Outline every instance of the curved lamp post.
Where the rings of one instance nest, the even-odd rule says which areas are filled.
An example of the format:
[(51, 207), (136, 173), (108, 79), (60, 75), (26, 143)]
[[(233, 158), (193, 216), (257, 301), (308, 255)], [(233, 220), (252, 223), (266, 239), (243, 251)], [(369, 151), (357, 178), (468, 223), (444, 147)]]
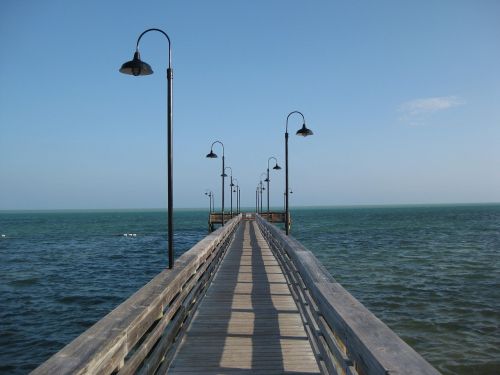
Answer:
[(258, 207), (259, 207), (259, 203), (258, 196), (259, 188), (257, 185), (256, 190), (256, 212), (257, 214), (259, 212)]
[(152, 28), (144, 31), (138, 38), (136, 44), (136, 50), (132, 60), (127, 62), (122, 65), (119, 71), (124, 74), (132, 75), (136, 76), (149, 75), (153, 73), (151, 66), (140, 59), (140, 54), (138, 49), (141, 38), (147, 33), (153, 31), (159, 32), (165, 36), (168, 42), (168, 57), (167, 80), (167, 142), (168, 146), (167, 155), (167, 171), (168, 175), (167, 179), (168, 201), (167, 205), (168, 217), (168, 247), (169, 269), (173, 268), (174, 262), (173, 239), (173, 133), (172, 129), (173, 125), (173, 116), (172, 112), (173, 106), (173, 86), (172, 84), (173, 74), (171, 54), (171, 41), (166, 32), (156, 28)]
[(230, 191), (230, 211), (231, 217), (232, 219), (233, 211), (233, 185), (232, 168), (228, 166), (229, 167), (225, 167), (224, 172), (226, 178), (228, 176), (225, 174), (225, 170), (228, 169), (230, 170), (230, 185), (229, 183)]
[(204, 194), (208, 196), (209, 198), (209, 213), (212, 213), (213, 211), (212, 204), (213, 196), (214, 196), (212, 191), (210, 190), (209, 190), (204, 193)]
[(208, 158), (217, 158), (218, 156), (213, 151), (213, 146), (216, 144), (220, 144), (222, 147), (222, 175), (221, 173), (222, 181), (222, 224), (224, 227), (224, 182), (225, 176), (226, 176), (224, 172), (225, 168), (224, 146), (222, 142), (217, 140), (212, 143), (210, 153), (205, 156)]
[[(284, 194), (284, 210), (286, 210), (286, 192), (282, 193)], [(289, 191), (290, 194), (293, 194), (293, 192), (291, 188)]]
[(268, 221), (269, 219), (270, 207), (269, 203), (270, 199), (269, 200), (270, 193), (269, 184), (270, 184), (269, 165), (269, 161), (272, 159), (276, 160), (275, 161), (275, 166), (272, 168), (275, 170), (281, 170), (281, 168), (278, 164), (278, 163), (277, 159), (273, 156), (272, 156), (268, 158), (267, 165), (267, 176), (266, 180), (267, 184), (267, 207)]
[[(266, 176), (266, 173), (264, 171), (260, 176), (260, 211), (262, 214), (263, 210), (263, 205), (262, 192), (267, 189), (263, 186), (263, 184), (262, 176), (264, 175), (264, 177)], [(266, 178), (263, 180), (266, 181)]]
[[(237, 193), (236, 194), (236, 213), (239, 214), (240, 212), (240, 204), (239, 183), (237, 179), (238, 178), (233, 178), (233, 186), (235, 186), (235, 190), (233, 192)], [(236, 181), (236, 184), (234, 184), (234, 181)]]
[(308, 136), (313, 135), (312, 131), (306, 127), (304, 115), (298, 111), (293, 111), (288, 114), (286, 121), (285, 142), (285, 231), (287, 236), (289, 233), (289, 186), (288, 163), (288, 123), (289, 117), (293, 114), (297, 114), (301, 115), (303, 122), (302, 128), (297, 131), (296, 134), (304, 137)]

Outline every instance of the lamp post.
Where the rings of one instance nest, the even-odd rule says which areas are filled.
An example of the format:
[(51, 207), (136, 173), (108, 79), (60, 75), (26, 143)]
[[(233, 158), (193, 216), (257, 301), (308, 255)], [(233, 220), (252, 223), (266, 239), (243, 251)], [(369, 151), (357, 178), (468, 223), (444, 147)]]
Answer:
[(264, 185), (263, 187), (262, 175), (266, 176), (264, 175), (267, 175), (263, 172), (262, 174), (261, 172), (260, 179), (260, 210), (261, 214), (263, 210), (263, 204), (262, 193), (265, 189)]
[(209, 190), (205, 192), (205, 196), (206, 194), (209, 198), (209, 213), (212, 213), (213, 209), (212, 210), (213, 205), (212, 207), (213, 192), (210, 190)]
[(275, 161), (275, 166), (272, 168), (275, 170), (281, 170), (281, 168), (278, 164), (278, 163), (277, 159), (273, 156), (272, 156), (268, 158), (267, 165), (267, 176), (266, 180), (267, 184), (267, 213), (268, 219), (269, 221), (270, 209), (269, 198), (270, 194), (270, 190), (269, 186), (270, 182), (269, 167), (269, 161), (272, 159), (276, 160)]
[(228, 176), (225, 174), (225, 170), (228, 169), (230, 169), (230, 185), (229, 183), (230, 191), (230, 211), (231, 217), (232, 219), (233, 211), (233, 181), (232, 172), (232, 168), (228, 166), (229, 167), (225, 167), (224, 173), (226, 178)]
[(258, 213), (259, 212), (258, 207), (259, 207), (258, 196), (259, 187), (257, 185), (256, 192), (256, 213)]
[[(284, 194), (284, 210), (286, 210), (286, 192), (282, 193)], [(293, 194), (293, 192), (291, 188), (289, 191), (290, 194)]]
[[(240, 203), (239, 198), (239, 183), (237, 179), (238, 178), (233, 178), (233, 185), (234, 187), (235, 186), (235, 189), (236, 190), (232, 191), (236, 193), (236, 213), (238, 214), (240, 213), (239, 210)], [(236, 184), (234, 185), (234, 183), (235, 180), (236, 182)]]
[(173, 233), (173, 129), (173, 85), (172, 83), (173, 77), (171, 45), (171, 41), (166, 32), (156, 28), (152, 28), (146, 30), (139, 35), (136, 44), (136, 50), (132, 60), (127, 62), (122, 65), (119, 71), (124, 74), (132, 75), (136, 76), (149, 75), (153, 73), (151, 66), (140, 59), (140, 54), (138, 49), (141, 38), (147, 33), (153, 31), (159, 32), (165, 36), (168, 42), (168, 58), (167, 79), (167, 168), (167, 198), (168, 232), (168, 248), (169, 268), (172, 269), (174, 264)]
[(303, 122), (302, 128), (297, 131), (296, 134), (304, 137), (308, 136), (313, 135), (312, 131), (306, 127), (304, 115), (298, 111), (293, 111), (288, 114), (286, 120), (285, 143), (285, 171), (286, 169), (285, 176), (285, 231), (287, 236), (289, 233), (289, 185), (288, 162), (288, 123), (289, 117), (293, 114), (297, 114), (301, 115)]
[(213, 146), (216, 144), (220, 144), (222, 147), (222, 175), (221, 173), (222, 181), (222, 204), (221, 202), (222, 210), (222, 226), (224, 226), (224, 198), (225, 172), (224, 174), (225, 167), (225, 163), (224, 146), (222, 142), (217, 140), (212, 143), (210, 153), (205, 156), (208, 158), (217, 158), (218, 156), (213, 151)]

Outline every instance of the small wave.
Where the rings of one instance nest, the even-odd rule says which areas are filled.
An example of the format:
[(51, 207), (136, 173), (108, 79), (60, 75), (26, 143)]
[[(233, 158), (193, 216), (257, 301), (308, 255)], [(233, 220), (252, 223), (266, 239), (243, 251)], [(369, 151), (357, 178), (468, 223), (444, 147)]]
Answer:
[(9, 284), (10, 285), (18, 287), (26, 287), (31, 286), (38, 283), (39, 282), (39, 278), (27, 278), (25, 279), (21, 279), (10, 281)]
[(68, 296), (64, 296), (57, 298), (57, 302), (64, 304), (76, 304), (89, 306), (90, 305), (96, 305), (101, 304), (107, 302), (108, 297), (102, 296), (88, 296), (74, 295), (70, 295)]

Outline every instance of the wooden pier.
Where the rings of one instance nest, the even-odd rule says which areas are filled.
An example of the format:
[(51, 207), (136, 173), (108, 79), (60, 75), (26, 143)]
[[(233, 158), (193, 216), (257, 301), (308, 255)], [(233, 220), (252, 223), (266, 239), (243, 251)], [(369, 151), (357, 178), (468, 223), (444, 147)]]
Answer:
[(284, 276), (276, 259), (262, 235), (255, 221), (244, 221), (237, 231), (234, 239), (205, 297), (201, 303), (169, 369), (169, 373), (176, 374), (194, 373), (201, 374), (246, 374), (250, 373), (263, 374), (281, 374), (286, 372), (319, 373), (318, 366), (298, 310)]
[(174, 269), (164, 271), (105, 317), (35, 370), (33, 374), (297, 374), (415, 374), (434, 375), (439, 373), (332, 278), (309, 250), (258, 215), (240, 214), (209, 235), (178, 259)]
[[(285, 224), (286, 213), (282, 211), (270, 211), (269, 214), (266, 212), (262, 212), (258, 215), (270, 223), (281, 223)], [(209, 212), (208, 223), (209, 232), (211, 232), (215, 229), (215, 225), (219, 224), (222, 225), (222, 212)], [(235, 217), (239, 215), (235, 213), (226, 212), (228, 213), (224, 213), (224, 221), (226, 222)], [(289, 224), (291, 227), (291, 219), (289, 213)]]

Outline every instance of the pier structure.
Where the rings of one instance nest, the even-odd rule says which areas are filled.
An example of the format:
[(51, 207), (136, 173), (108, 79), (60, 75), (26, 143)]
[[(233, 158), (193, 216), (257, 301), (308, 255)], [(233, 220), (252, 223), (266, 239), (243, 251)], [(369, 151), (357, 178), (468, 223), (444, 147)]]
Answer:
[[(286, 220), (285, 219), (285, 215), (286, 215), (284, 211), (272, 211), (268, 212), (263, 212), (258, 214), (266, 220), (272, 223), (280, 223), (285, 224)], [(215, 231), (216, 225), (222, 225), (222, 212), (210, 212), (208, 218), (208, 226), (209, 232)], [(239, 215), (239, 213), (235, 213), (231, 214), (230, 212), (224, 212), (224, 220), (228, 220), (233, 218)], [(291, 219), (289, 214), (289, 218), (288, 222), (291, 226)]]
[(435, 375), (440, 373), (341, 286), (308, 249), (258, 214), (244, 213), (233, 217), (178, 258), (174, 269), (166, 269), (106, 316), (37, 368), (31, 374), (293, 374), (355, 374), (363, 375), (412, 374)]

